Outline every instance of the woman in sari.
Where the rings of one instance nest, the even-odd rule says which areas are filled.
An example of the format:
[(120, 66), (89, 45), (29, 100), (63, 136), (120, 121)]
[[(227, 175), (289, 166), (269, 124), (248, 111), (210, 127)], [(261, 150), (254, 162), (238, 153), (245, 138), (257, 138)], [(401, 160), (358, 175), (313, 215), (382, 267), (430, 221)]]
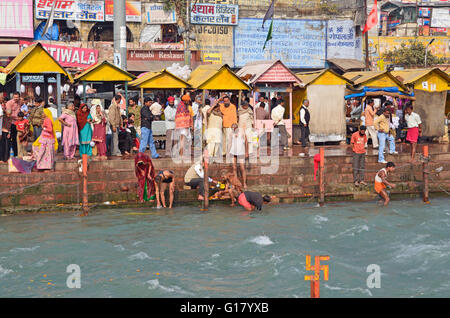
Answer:
[(76, 150), (76, 147), (79, 143), (78, 128), (77, 123), (77, 119), (76, 115), (74, 111), (75, 107), (73, 103), (70, 103), (66, 108), (62, 110), (62, 114), (59, 118), (59, 120), (64, 127), (63, 133), (63, 137), (62, 141), (64, 149), (64, 160), (70, 160), (74, 159), (75, 154)]
[(154, 201), (155, 197), (155, 170), (153, 166), (152, 161), (149, 156), (143, 153), (139, 153), (135, 158), (135, 172), (138, 179), (138, 194), (140, 202), (149, 201)]
[(88, 156), (92, 156), (92, 148), (90, 144), (92, 139), (92, 129), (90, 124), (92, 121), (92, 117), (90, 114), (88, 106), (86, 104), (82, 104), (77, 112), (77, 124), (79, 132), (80, 150), (80, 158), (83, 154), (87, 154)]
[(34, 142), (32, 147), (33, 151), (33, 155), (36, 161), (36, 168), (39, 170), (48, 170), (53, 169), (55, 161), (55, 154), (58, 148), (58, 143), (55, 132), (55, 123), (51, 112), (47, 104), (43, 111), (45, 116), (42, 126), (42, 131), (40, 137)]
[(193, 124), (193, 120), (192, 115), (189, 109), (190, 97), (189, 95), (184, 95), (181, 102), (178, 104), (175, 117), (175, 126), (177, 135), (180, 141), (180, 156), (183, 157), (185, 148), (185, 140), (191, 140), (191, 134), (190, 129)]
[(92, 118), (93, 130), (92, 141), (96, 144), (97, 150), (97, 155), (99, 160), (107, 160), (106, 134), (106, 115), (101, 105), (101, 101), (97, 99), (93, 99), (91, 103), (91, 110), (90, 115)]

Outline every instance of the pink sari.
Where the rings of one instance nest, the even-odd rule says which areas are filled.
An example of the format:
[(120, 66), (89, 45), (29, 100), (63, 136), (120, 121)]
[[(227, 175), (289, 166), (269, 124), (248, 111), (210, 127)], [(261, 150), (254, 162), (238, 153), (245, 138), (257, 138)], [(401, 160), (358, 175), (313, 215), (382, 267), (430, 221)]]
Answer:
[(98, 154), (98, 156), (106, 156), (107, 152), (106, 141), (106, 120), (104, 117), (101, 122), (97, 124), (93, 124), (94, 127), (93, 132), (92, 140), (96, 143)]
[(55, 151), (54, 147), (55, 145), (55, 141), (53, 133), (53, 128), (52, 121), (47, 117), (46, 117), (43, 124), (44, 129), (41, 134), (40, 139), (39, 137), (40, 146), (33, 145), (33, 153), (36, 160), (36, 168), (42, 170), (48, 170), (53, 169), (55, 160)]

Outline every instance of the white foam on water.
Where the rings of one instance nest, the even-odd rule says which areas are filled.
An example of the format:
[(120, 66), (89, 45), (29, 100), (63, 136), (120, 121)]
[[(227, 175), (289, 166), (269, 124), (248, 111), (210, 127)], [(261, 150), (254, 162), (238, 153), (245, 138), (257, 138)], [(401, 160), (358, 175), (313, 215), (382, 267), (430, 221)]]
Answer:
[(171, 293), (177, 293), (182, 294), (189, 295), (193, 296), (195, 294), (186, 291), (179, 287), (180, 286), (175, 286), (167, 287), (160, 284), (158, 279), (154, 279), (146, 282), (148, 285), (149, 283), (149, 289), (153, 290), (158, 288), (166, 292)]
[(257, 245), (266, 246), (274, 244), (268, 236), (264, 235), (262, 236), (258, 236), (251, 239), (250, 238), (250, 242), (257, 244)]
[(1, 267), (3, 266), (1, 264), (0, 266), (0, 278), (2, 278), (7, 275), (15, 271), (13, 271), (13, 270)]
[(328, 220), (328, 218), (323, 216), (317, 215), (313, 218), (313, 222), (316, 224), (319, 224), (323, 222), (327, 222)]
[(27, 248), (14, 248), (9, 251), (12, 252), (23, 252), (32, 251), (30, 252), (34, 251), (40, 247), (41, 246), (33, 246), (35, 247)]
[(137, 246), (143, 243), (142, 241), (138, 241), (136, 242), (135, 242), (131, 245), (136, 246)]
[(233, 265), (235, 267), (236, 267), (240, 268), (245, 267), (245, 268), (258, 266), (262, 264), (262, 261), (258, 259), (254, 258), (255, 259), (248, 259), (242, 262), (238, 261), (234, 262)]
[(330, 235), (330, 238), (334, 238), (345, 235), (348, 236), (356, 236), (354, 235), (365, 231), (369, 231), (369, 227), (366, 225), (359, 225), (346, 230), (342, 232), (335, 235)]
[(220, 256), (220, 254), (214, 254), (210, 257), (215, 258), (216, 258)]
[(435, 258), (439, 258), (443, 257), (448, 256), (448, 252), (450, 245), (450, 241), (444, 241), (443, 244), (438, 245), (426, 244), (410, 244), (408, 245), (400, 244), (398, 252), (395, 253), (395, 259), (404, 260), (404, 259), (415, 258), (423, 259), (427, 262), (430, 257)]
[(358, 291), (369, 296), (373, 296), (369, 289), (359, 288), (343, 288), (335, 286), (330, 286), (326, 284), (324, 284), (325, 288), (332, 290), (352, 291)]
[(114, 245), (114, 247), (118, 249), (119, 251), (123, 251), (126, 249), (121, 245)]
[(44, 264), (48, 262), (48, 261), (47, 257), (46, 259), (39, 260), (35, 265), (35, 266), (40, 267), (44, 266)]
[(150, 257), (144, 252), (140, 252), (138, 253), (137, 253), (128, 257), (129, 260), (135, 260), (139, 259), (137, 260), (151, 259), (151, 257)]

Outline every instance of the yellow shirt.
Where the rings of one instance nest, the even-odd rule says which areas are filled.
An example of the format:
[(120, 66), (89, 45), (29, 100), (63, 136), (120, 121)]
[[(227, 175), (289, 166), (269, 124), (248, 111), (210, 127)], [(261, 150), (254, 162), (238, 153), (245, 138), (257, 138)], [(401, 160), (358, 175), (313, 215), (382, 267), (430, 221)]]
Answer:
[(377, 131), (381, 131), (381, 130), (388, 134), (389, 130), (389, 119), (384, 116), (384, 114), (382, 114), (375, 120), (374, 125), (374, 126)]

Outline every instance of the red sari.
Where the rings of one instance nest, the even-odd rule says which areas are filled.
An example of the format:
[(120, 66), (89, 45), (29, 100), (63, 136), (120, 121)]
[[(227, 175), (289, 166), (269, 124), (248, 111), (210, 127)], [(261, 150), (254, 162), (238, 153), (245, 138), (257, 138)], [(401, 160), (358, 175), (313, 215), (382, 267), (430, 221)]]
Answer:
[(138, 180), (138, 194), (140, 202), (149, 201), (153, 200), (156, 192), (155, 187), (154, 180), (156, 175), (154, 167), (151, 160), (149, 156), (143, 153), (139, 153), (135, 158), (135, 173)]

